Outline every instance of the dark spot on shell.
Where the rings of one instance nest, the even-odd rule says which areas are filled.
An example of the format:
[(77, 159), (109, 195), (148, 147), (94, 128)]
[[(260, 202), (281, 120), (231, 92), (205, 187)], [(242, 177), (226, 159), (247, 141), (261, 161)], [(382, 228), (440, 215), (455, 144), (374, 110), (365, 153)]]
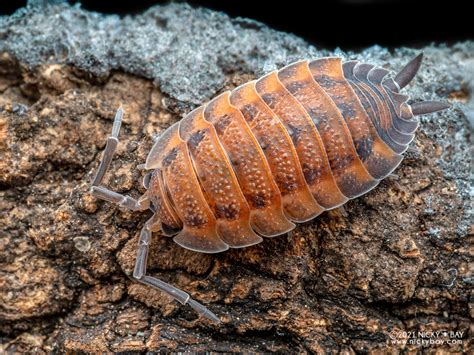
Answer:
[(167, 167), (168, 166), (172, 164), (172, 163), (176, 158), (178, 154), (178, 150), (175, 146), (165, 157), (162, 162), (163, 166)]
[(233, 159), (232, 158), (231, 163), (234, 167), (238, 167), (240, 164), (240, 160), (238, 159)]
[(231, 117), (228, 115), (223, 115), (225, 116), (221, 116), (214, 125), (217, 133), (219, 134), (223, 134), (225, 130), (231, 122)]
[(305, 85), (303, 82), (299, 81), (294, 81), (290, 83), (289, 83), (286, 85), (285, 85), (289, 92), (290, 91), (292, 93), (296, 93), (305, 87)]
[(307, 183), (311, 185), (312, 184), (319, 179), (319, 178), (322, 174), (322, 169), (318, 167), (311, 167), (306, 164), (303, 164), (302, 168), (305, 179)]
[(204, 225), (208, 223), (207, 219), (202, 217), (203, 216), (197, 215), (192, 214), (190, 215), (186, 215), (184, 218), (184, 224), (185, 224), (190, 227), (199, 227)]
[(262, 95), (261, 96), (263, 100), (264, 100), (266, 104), (272, 108), (274, 108), (278, 98), (278, 95), (277, 95), (273, 93), (266, 93)]
[(295, 179), (289, 178), (291, 179), (276, 178), (276, 182), (278, 186), (280, 191), (282, 194), (286, 193), (290, 193), (295, 190), (297, 189), (298, 185), (294, 180)]
[(361, 160), (366, 161), (364, 160), (368, 159), (372, 152), (373, 144), (373, 140), (369, 137), (367, 137), (367, 138), (359, 140), (354, 140), (354, 144), (357, 152)]
[(255, 106), (256, 105), (250, 104), (245, 104), (241, 109), (242, 112), (246, 121), (250, 122), (255, 118), (258, 113), (258, 111)]
[(257, 193), (250, 195), (248, 198), (249, 201), (254, 208), (261, 209), (265, 207), (266, 205), (266, 201), (265, 197), (262, 193), (258, 193), (257, 191)]
[(331, 88), (335, 86), (336, 85), (336, 81), (332, 78), (328, 76), (323, 74), (323, 75), (314, 76), (314, 78), (318, 83), (321, 87), (326, 88)]
[(290, 123), (288, 125), (288, 132), (293, 142), (294, 143), (296, 144), (300, 135), (300, 134), (303, 130), (303, 129), (294, 125)]
[(340, 157), (336, 159), (332, 159), (330, 163), (332, 169), (334, 174), (336, 174), (339, 172), (343, 172), (343, 170), (347, 167), (351, 165), (354, 160), (354, 159), (353, 155), (348, 155)]
[(341, 101), (337, 104), (337, 106), (345, 120), (348, 120), (353, 118), (356, 116), (356, 112), (353, 105), (352, 104)]
[(199, 143), (203, 140), (205, 136), (208, 131), (208, 129), (204, 129), (206, 130), (199, 130), (193, 133), (188, 140), (188, 144), (191, 149), (194, 150), (198, 147)]
[(263, 140), (259, 140), (259, 144), (262, 150), (265, 151), (269, 148), (270, 144), (267, 141)]
[(238, 206), (228, 205), (216, 204), (215, 209), (217, 219), (218, 218), (224, 218), (230, 220), (234, 220), (238, 217), (239, 213), (239, 209)]

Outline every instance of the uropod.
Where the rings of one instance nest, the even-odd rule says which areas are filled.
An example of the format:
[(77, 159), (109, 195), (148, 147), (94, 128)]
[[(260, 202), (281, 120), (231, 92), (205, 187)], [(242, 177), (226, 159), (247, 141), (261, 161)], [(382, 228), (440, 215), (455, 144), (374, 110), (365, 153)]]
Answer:
[(217, 253), (232, 248), (241, 248), (260, 243), (263, 237), (272, 237), (289, 232), (295, 225), (309, 220), (371, 190), (400, 164), (419, 124), (414, 116), (444, 110), (450, 105), (433, 101), (408, 104), (409, 97), (398, 93), (415, 77), (423, 58), (420, 54), (393, 77), (388, 70), (368, 64), (331, 57), (297, 62), (226, 92), (194, 110), (166, 130), (155, 143), (142, 167), (148, 171), (142, 180), (146, 191), (138, 200), (112, 191), (100, 184), (109, 167), (118, 143), (118, 137), (124, 111), (118, 108), (106, 147), (91, 189), (93, 196), (133, 210), (151, 209), (154, 213), (141, 230), (133, 277), (138, 281), (164, 292), (183, 304), (187, 304), (200, 314), (218, 323), (219, 318), (207, 308), (193, 299), (185, 292), (145, 273), (152, 232), (160, 230), (184, 248), (205, 253)]

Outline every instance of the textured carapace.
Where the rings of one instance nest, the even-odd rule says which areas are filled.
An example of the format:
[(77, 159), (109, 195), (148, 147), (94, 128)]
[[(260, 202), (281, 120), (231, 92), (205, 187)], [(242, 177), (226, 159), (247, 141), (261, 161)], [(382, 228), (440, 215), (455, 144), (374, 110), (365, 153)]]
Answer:
[(421, 63), (421, 55), (413, 60), (392, 79), (386, 79), (388, 70), (353, 61), (344, 62), (339, 58), (325, 58), (298, 62), (224, 93), (190, 113), (163, 133), (148, 155), (144, 168), (150, 170), (142, 181), (147, 190), (138, 200), (111, 190), (101, 185), (116, 149), (124, 109), (119, 109), (91, 190), (94, 196), (133, 210), (153, 209), (155, 215), (143, 225), (140, 235), (133, 277), (139, 282), (162, 291), (181, 303), (189, 305), (200, 314), (218, 323), (219, 318), (207, 308), (176, 287), (147, 274), (146, 268), (152, 232), (160, 229), (183, 247), (200, 252), (213, 253), (232, 248), (246, 247), (261, 242), (263, 236), (272, 237), (289, 231), (296, 226), (293, 222), (304, 222), (369, 191), (398, 166), (419, 124), (412, 116), (442, 110), (450, 106), (439, 102), (424, 102), (407, 105), (408, 97), (397, 93), (413, 79)]
[(388, 70), (353, 61), (344, 62), (339, 58), (333, 57), (297, 62), (226, 92), (190, 113), (179, 122), (168, 128), (158, 140), (147, 157), (145, 168), (153, 170), (149, 184), (148, 196), (155, 209), (155, 222), (180, 245), (191, 250), (212, 253), (232, 248), (245, 247), (262, 241), (261, 236), (275, 236), (288, 232), (295, 226), (293, 222), (304, 222), (371, 190), (398, 166), (418, 126), (406, 97), (397, 92), (414, 77), (422, 59), (419, 55), (394, 79), (386, 79)]

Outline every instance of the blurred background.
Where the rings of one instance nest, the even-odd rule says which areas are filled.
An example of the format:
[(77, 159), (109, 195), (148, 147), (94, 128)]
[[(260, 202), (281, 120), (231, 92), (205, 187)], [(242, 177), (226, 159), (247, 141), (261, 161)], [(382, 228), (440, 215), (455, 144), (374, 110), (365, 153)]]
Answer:
[[(467, 1), (447, 0), (443, 2), (420, 0), (294, 0), (280, 3), (275, 1), (219, 0), (185, 1), (194, 6), (201, 6), (224, 12), (233, 17), (241, 16), (257, 20), (279, 30), (293, 33), (314, 44), (329, 48), (356, 49), (378, 44), (388, 47), (397, 47), (401, 45), (414, 46), (422, 46), (434, 42), (454, 42), (474, 38), (474, 28), (471, 11)], [(146, 0), (112, 1), (88, 0), (68, 0), (72, 4), (81, 3), (83, 8), (98, 12), (124, 15), (141, 12), (155, 4), (164, 4), (170, 1)], [(9, 14), (26, 5), (26, 0), (0, 0), (0, 13)], [(34, 0), (38, 2), (49, 0)]]

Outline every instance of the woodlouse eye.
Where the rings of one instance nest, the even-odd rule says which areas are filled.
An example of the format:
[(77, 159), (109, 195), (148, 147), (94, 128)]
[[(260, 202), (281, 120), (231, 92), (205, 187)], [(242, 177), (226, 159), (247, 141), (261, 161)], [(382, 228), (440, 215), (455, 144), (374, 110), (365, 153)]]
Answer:
[(151, 178), (151, 172), (147, 173), (143, 178), (143, 186), (145, 189), (149, 189), (150, 182)]

